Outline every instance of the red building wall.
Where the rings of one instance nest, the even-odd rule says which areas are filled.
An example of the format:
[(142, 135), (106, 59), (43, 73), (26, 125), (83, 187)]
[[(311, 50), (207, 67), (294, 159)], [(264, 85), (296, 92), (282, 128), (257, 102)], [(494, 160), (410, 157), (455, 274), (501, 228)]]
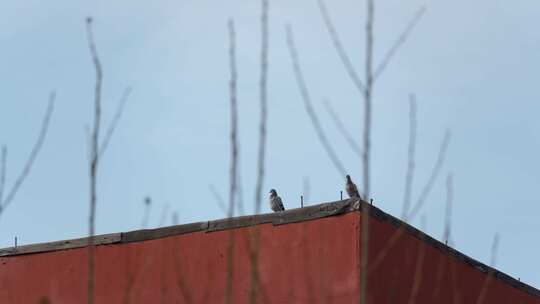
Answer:
[[(201, 231), (145, 241), (96, 246), (96, 303), (223, 303), (226, 282), (227, 249), (230, 233), (234, 236), (233, 280), (232, 303), (247, 303), (250, 286), (250, 268), (248, 250), (250, 232), (260, 228), (260, 253), (259, 264), (261, 288), (258, 293), (259, 303), (358, 303), (359, 291), (359, 212), (351, 212), (340, 215), (276, 226), (268, 224), (211, 232)], [(371, 270), (368, 277), (368, 303), (476, 303), (482, 288), (486, 283), (487, 274), (410, 233), (404, 233), (376, 269)], [(0, 258), (0, 303), (83, 303), (86, 299), (87, 248), (75, 249), (4, 257)], [(489, 282), (484, 303), (540, 303), (539, 296), (493, 277)], [(369, 259), (374, 262), (397, 228), (386, 221), (374, 217), (370, 219), (370, 238)]]

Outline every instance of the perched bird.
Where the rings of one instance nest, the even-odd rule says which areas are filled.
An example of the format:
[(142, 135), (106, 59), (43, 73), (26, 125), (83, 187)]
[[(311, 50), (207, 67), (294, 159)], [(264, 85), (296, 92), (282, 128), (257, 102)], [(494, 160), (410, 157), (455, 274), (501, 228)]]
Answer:
[(276, 190), (275, 189), (271, 189), (270, 191), (269, 202), (270, 207), (274, 212), (278, 212), (286, 210), (285, 209), (281, 199), (277, 194)]
[(358, 191), (356, 184), (353, 183), (351, 178), (350, 175), (346, 175), (346, 179), (347, 179), (345, 187), (345, 189), (350, 198), (361, 198), (361, 197)]

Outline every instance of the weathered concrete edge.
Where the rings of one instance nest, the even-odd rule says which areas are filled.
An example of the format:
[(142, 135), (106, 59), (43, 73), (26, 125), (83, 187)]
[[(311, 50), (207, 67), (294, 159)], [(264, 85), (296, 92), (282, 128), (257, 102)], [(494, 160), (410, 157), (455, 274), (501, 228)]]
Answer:
[[(26, 245), (15, 247), (11, 247), (0, 249), (0, 257), (29, 254), (71, 249), (85, 247), (88, 245), (89, 237), (81, 238), (43, 243), (41, 243)], [(122, 237), (120, 233), (113, 233), (109, 234), (99, 235), (94, 237), (94, 245), (103, 245), (112, 244), (121, 242)]]
[[(387, 221), (394, 226), (405, 230), (409, 234), (437, 249), (447, 253), (455, 258), (484, 273), (491, 273), (494, 278), (532, 295), (540, 298), (540, 290), (535, 288), (478, 261), (448, 246), (410, 225), (372, 205), (362, 201), (350, 199), (308, 206), (303, 208), (291, 209), (283, 212), (257, 215), (252, 215), (172, 226), (162, 228), (138, 230), (121, 233), (116, 233), (94, 236), (94, 245), (107, 245), (119, 243), (128, 243), (145, 241), (195, 232), (213, 232), (271, 223), (275, 225), (282, 225), (338, 215), (361, 209), (361, 205), (366, 205), (369, 209), (370, 217), (383, 221)], [(85, 247), (88, 243), (88, 237), (75, 239), (35, 244), (0, 249), (0, 257), (4, 257), (64, 250)]]

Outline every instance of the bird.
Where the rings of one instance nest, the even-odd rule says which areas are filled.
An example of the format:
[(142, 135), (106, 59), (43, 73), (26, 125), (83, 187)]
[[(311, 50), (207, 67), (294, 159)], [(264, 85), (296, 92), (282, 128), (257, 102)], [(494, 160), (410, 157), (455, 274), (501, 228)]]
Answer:
[(271, 189), (269, 193), (270, 194), (269, 199), (269, 204), (272, 211), (276, 212), (285, 211), (285, 209), (281, 199), (277, 194), (276, 190), (275, 189)]
[(350, 176), (351, 175), (346, 175), (346, 182), (345, 189), (350, 198), (361, 198), (356, 185), (352, 180)]

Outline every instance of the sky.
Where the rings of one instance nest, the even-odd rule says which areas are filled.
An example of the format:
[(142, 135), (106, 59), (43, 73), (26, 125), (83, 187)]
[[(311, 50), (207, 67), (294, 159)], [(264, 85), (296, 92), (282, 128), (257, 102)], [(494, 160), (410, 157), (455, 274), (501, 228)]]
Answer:
[[(247, 213), (253, 213), (259, 114), (260, 1), (231, 0), (223, 4), (205, 0), (191, 1), (27, 1), (3, 0), (0, 11), (0, 144), (8, 146), (7, 185), (8, 190), (23, 167), (37, 136), (50, 91), (56, 90), (57, 100), (46, 141), (29, 176), (14, 201), (0, 217), (0, 247), (11, 246), (16, 236), (20, 245), (86, 236), (89, 207), (88, 149), (85, 128), (91, 125), (95, 75), (86, 41), (85, 18), (92, 15), (96, 43), (104, 71), (103, 102), (103, 125), (109, 125), (124, 89), (129, 86), (134, 88), (116, 131), (99, 167), (97, 234), (141, 229), (146, 195), (152, 198), (148, 227), (170, 225), (173, 211), (178, 213), (181, 224), (225, 217), (208, 186), (213, 185), (226, 199), (229, 173), (229, 78), (227, 20), (233, 18), (237, 30), (240, 161), (243, 199)], [(446, 128), (453, 133), (442, 172), (420, 213), (426, 220), (426, 233), (441, 240), (444, 226), (447, 174), (453, 177), (452, 239), (454, 248), (485, 263), (490, 263), (492, 237), (497, 233), (501, 236), (496, 268), (540, 288), (539, 198), (536, 192), (540, 179), (539, 93), (537, 80), (540, 76), (540, 36), (537, 30), (540, 5), (537, 1), (412, 1), (376, 1), (374, 61), (378, 64), (418, 9), (425, 4), (427, 12), (374, 86), (373, 112), (371, 196), (378, 207), (395, 216), (401, 215), (407, 159), (409, 95), (415, 93), (418, 105), (418, 127), (413, 195), (414, 202), (431, 173)], [(337, 130), (324, 109), (323, 100), (329, 100), (355, 139), (362, 140), (363, 100), (348, 77), (331, 42), (315, 0), (270, 0), (269, 27), (268, 144), (264, 193), (275, 187), (288, 209), (299, 207), (304, 180), (309, 180), (310, 189), (306, 204), (337, 200), (345, 179), (332, 165), (315, 134), (298, 91), (285, 39), (285, 24), (292, 25), (306, 81), (321, 122), (340, 158), (360, 187), (362, 183), (362, 163)], [(365, 52), (365, 1), (336, 0), (326, 4), (355, 67), (363, 76)], [(269, 207), (263, 203), (263, 212), (270, 212)], [(411, 223), (420, 227), (419, 217)]]

